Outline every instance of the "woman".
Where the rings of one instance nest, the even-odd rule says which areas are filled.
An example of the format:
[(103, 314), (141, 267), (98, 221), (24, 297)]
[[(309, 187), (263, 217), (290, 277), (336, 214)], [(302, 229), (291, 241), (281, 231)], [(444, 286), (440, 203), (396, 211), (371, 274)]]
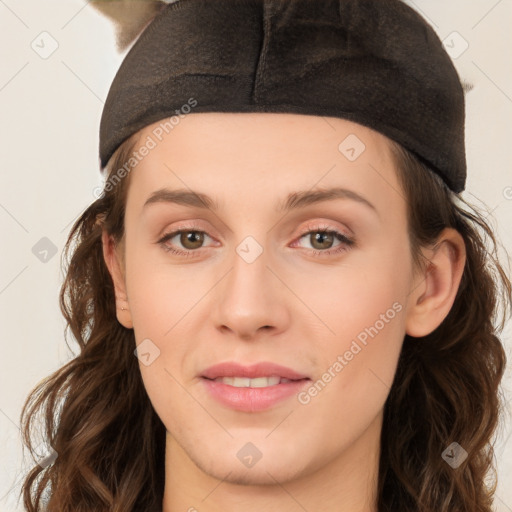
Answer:
[(493, 234), (483, 218), (459, 197), (466, 181), (463, 89), (450, 60), (432, 29), (417, 13), (399, 1), (220, 1), (180, 0), (162, 9), (127, 54), (110, 90), (100, 126), (100, 160), (108, 175), (101, 195), (76, 222), (68, 239), (69, 266), (61, 294), (62, 311), (82, 352), (35, 390), (24, 409), (27, 445), (31, 416), (45, 407), (48, 441), (57, 454), (51, 465), (34, 467), (23, 487), (28, 511), (42, 510), (31, 489), (37, 477), (39, 495), (49, 485), (47, 510), (143, 511), (294, 510), (361, 511), (491, 511), (493, 489), (484, 481), (494, 457), (490, 442), (500, 415), (499, 384), (505, 368), (505, 354), (498, 335), (503, 323), (496, 322), (501, 290), (506, 308), (511, 304), (511, 284), (496, 258)]

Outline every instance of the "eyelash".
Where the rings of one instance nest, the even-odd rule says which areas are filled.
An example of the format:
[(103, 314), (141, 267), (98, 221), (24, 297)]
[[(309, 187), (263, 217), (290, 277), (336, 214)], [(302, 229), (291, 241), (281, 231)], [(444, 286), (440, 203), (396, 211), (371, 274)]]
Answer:
[[(320, 257), (329, 256), (350, 250), (355, 244), (355, 239), (351, 238), (340, 232), (334, 229), (329, 229), (326, 227), (317, 225), (315, 226), (309, 226), (302, 231), (298, 239), (299, 240), (305, 236), (314, 233), (319, 233), (333, 235), (342, 243), (336, 248), (322, 251), (314, 249), (309, 249), (315, 256)], [(157, 243), (167, 252), (181, 256), (188, 257), (192, 257), (201, 253), (203, 248), (192, 250), (183, 250), (175, 249), (166, 244), (167, 241), (182, 233), (196, 232), (205, 234), (209, 236), (206, 232), (193, 225), (191, 226), (183, 227), (164, 235)]]

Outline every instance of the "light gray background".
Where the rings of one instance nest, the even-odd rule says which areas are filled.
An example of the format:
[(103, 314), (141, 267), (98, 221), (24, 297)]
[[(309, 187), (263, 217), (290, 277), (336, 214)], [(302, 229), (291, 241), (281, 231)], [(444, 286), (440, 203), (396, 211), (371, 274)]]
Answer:
[[(22, 468), (28, 465), (28, 458), (23, 462), (18, 422), (21, 406), (30, 390), (42, 379), (60, 367), (71, 357), (63, 337), (64, 323), (58, 305), (58, 294), (62, 278), (59, 259), (72, 222), (94, 199), (92, 191), (101, 183), (97, 156), (99, 123), (104, 100), (110, 84), (123, 56), (116, 53), (113, 27), (85, 1), (0, 0), (0, 163), (0, 224), (1, 228), (0, 295), (0, 509), (6, 512), (22, 512), (22, 506), (16, 500)], [(499, 237), (512, 255), (512, 179), (510, 150), (512, 127), (512, 96), (511, 53), (512, 0), (408, 0), (409, 4), (422, 13), (451, 48), (452, 57), (461, 77), (475, 86), (467, 95), (467, 143), (468, 177), (465, 198), (474, 200), (474, 195), (487, 204)], [(497, 449), (499, 480), (496, 503), (497, 512), (512, 512), (512, 433), (510, 417), (500, 427)], [(512, 410), (511, 362), (504, 382), (508, 415)], [(32, 250), (46, 236), (55, 247), (55, 255)], [(506, 350), (512, 362), (510, 321), (505, 334)], [(39, 55), (51, 48), (52, 39), (59, 46), (47, 59)]]

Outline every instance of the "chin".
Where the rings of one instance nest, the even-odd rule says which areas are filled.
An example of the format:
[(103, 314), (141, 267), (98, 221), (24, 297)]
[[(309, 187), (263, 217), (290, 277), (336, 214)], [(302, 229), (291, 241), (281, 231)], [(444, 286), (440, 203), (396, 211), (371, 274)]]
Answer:
[(285, 483), (314, 472), (315, 460), (308, 461), (307, 454), (300, 451), (295, 447), (291, 453), (288, 445), (280, 448), (268, 443), (265, 447), (263, 442), (259, 443), (260, 450), (250, 443), (235, 441), (236, 446), (228, 447), (220, 451), (216, 445), (213, 451), (199, 451), (195, 448), (188, 452), (188, 456), (201, 471), (210, 476), (222, 481), (240, 485), (274, 485), (278, 483)]
[[(293, 480), (298, 477), (298, 472), (292, 461), (287, 462), (281, 461), (277, 464), (264, 465), (262, 458), (255, 466), (250, 468), (242, 467), (244, 466), (236, 459), (210, 464), (201, 464), (205, 461), (194, 461), (197, 466), (205, 473), (221, 481), (237, 485), (276, 485), (276, 483), (282, 484)], [(290, 471), (291, 467), (295, 470)]]

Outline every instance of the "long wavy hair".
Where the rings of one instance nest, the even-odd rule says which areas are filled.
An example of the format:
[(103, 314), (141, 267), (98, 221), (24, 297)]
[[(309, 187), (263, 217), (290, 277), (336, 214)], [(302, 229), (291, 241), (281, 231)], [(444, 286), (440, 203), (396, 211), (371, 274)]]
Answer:
[[(404, 148), (391, 141), (397, 173), (408, 210), (408, 226), (413, 260), (419, 269), (427, 263), (420, 257), (420, 247), (434, 244), (444, 227), (454, 227), (464, 238), (467, 259), (456, 299), (447, 317), (437, 329), (424, 338), (405, 337), (394, 381), (385, 405), (378, 483), (378, 512), (490, 512), (497, 483), (493, 446), (504, 403), (500, 385), (507, 359), (499, 337), (512, 304), (511, 283), (498, 258), (499, 247), (485, 215), (448, 189), (441, 178)], [(79, 347), (79, 354), (40, 383), (30, 393), (21, 412), (23, 441), (32, 454), (31, 429), (38, 415), (42, 416), (46, 444), (57, 453), (52, 463), (35, 464), (21, 486), (27, 512), (136, 512), (160, 508), (163, 500), (165, 428), (153, 408), (144, 387), (136, 356), (133, 330), (124, 328), (117, 320), (113, 283), (103, 258), (101, 232), (105, 228), (118, 244), (123, 238), (125, 205), (131, 173), (119, 180), (117, 171), (127, 162), (136, 140), (134, 135), (119, 147), (106, 168), (110, 185), (84, 212), (72, 226), (62, 257), (66, 259), (65, 279), (60, 292), (60, 306), (69, 330)], [(450, 443), (457, 442), (469, 455), (455, 470), (441, 456)], [(493, 482), (485, 482), (490, 474)]]

